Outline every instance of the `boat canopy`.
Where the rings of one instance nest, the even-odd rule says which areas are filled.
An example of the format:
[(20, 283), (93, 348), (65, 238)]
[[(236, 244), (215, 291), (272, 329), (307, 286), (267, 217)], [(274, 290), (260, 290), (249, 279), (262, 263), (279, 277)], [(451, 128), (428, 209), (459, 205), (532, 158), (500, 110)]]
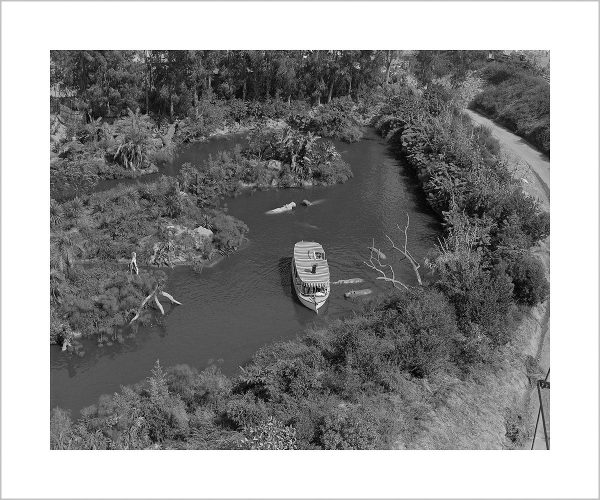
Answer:
[(329, 284), (330, 276), (328, 264), (323, 247), (319, 243), (302, 241), (295, 244), (294, 249), (294, 259), (298, 276), (304, 283), (317, 284), (327, 287)]

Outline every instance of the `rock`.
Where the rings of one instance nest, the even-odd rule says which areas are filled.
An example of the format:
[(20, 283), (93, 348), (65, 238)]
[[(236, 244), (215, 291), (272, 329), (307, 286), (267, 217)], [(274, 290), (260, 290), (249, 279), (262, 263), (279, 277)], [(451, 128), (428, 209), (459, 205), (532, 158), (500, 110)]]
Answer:
[(267, 168), (271, 170), (281, 171), (282, 166), (282, 162), (277, 160), (269, 160), (267, 164)]
[(304, 199), (302, 202), (302, 205), (306, 206), (310, 206), (313, 204), (308, 200)]
[(192, 230), (199, 236), (211, 239), (213, 238), (213, 231), (209, 229), (202, 226), (200, 226)]
[(311, 181), (302, 181), (301, 185), (306, 188), (307, 187), (311, 187), (313, 186), (313, 182)]

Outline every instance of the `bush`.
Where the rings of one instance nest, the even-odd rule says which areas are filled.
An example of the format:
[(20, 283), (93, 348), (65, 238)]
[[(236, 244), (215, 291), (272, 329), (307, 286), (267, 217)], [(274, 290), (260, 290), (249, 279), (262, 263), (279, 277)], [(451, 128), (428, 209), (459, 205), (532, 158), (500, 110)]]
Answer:
[(393, 337), (394, 347), (393, 360), (401, 370), (406, 371), (412, 375), (419, 378), (427, 377), (437, 371), (447, 371), (462, 338), (457, 326), (454, 310), (444, 295), (433, 289), (423, 288), (396, 296), (383, 307), (388, 311), (393, 308), (396, 314), (395, 319), (389, 324), (393, 330)]
[(363, 134), (359, 121), (359, 117), (355, 103), (348, 97), (334, 99), (328, 104), (321, 106), (315, 111), (308, 111), (290, 115), (287, 122), (294, 127), (305, 132), (312, 132), (322, 137), (332, 138), (342, 140), (346, 142), (356, 142), (362, 138)]
[(51, 413), (50, 428), (50, 447), (52, 450), (61, 449), (70, 449), (73, 440), (72, 431), (72, 422), (69, 413), (59, 408), (54, 408)]
[(508, 257), (507, 273), (512, 280), (514, 286), (513, 295), (517, 303), (530, 306), (534, 306), (546, 300), (549, 295), (549, 284), (546, 278), (546, 274), (544, 266), (541, 261), (532, 255), (527, 253), (520, 253)]
[(249, 426), (244, 429), (244, 437), (241, 442), (242, 448), (256, 450), (292, 450), (297, 449), (295, 431), (292, 427), (282, 425), (281, 423), (272, 417), (256, 426)]
[[(276, 160), (283, 163), (283, 168), (280, 174), (280, 186), (287, 187), (305, 181), (314, 181), (326, 184), (344, 182), (352, 176), (350, 168), (330, 141), (321, 141), (311, 132), (306, 133), (288, 127), (284, 129), (255, 130), (250, 134), (248, 147), (244, 154), (248, 159), (256, 161)], [(288, 177), (292, 176), (293, 180)]]
[(318, 439), (319, 443), (323, 449), (335, 450), (362, 449), (375, 449), (378, 443), (379, 437), (374, 419), (370, 412), (361, 408), (349, 407), (342, 407), (327, 415), (323, 419), (318, 431)]
[(209, 97), (205, 97), (198, 102), (197, 108), (191, 108), (188, 113), (189, 116), (180, 123), (177, 132), (179, 139), (183, 142), (188, 142), (198, 140), (207, 137), (216, 130), (224, 125), (227, 114), (227, 108), (225, 102)]
[(211, 219), (210, 224), (215, 232), (214, 237), (214, 241), (219, 248), (224, 251), (227, 252), (235, 250), (240, 247), (245, 238), (245, 235), (248, 231), (248, 227), (242, 222), (228, 215), (220, 213)]

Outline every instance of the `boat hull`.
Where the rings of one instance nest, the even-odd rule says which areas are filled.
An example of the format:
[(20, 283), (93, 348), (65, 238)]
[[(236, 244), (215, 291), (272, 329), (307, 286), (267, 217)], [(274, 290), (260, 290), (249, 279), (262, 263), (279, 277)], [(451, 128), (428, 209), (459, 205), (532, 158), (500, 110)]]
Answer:
[(296, 279), (294, 271), (295, 265), (296, 265), (294, 259), (292, 259), (291, 273), (292, 277), (292, 281), (294, 288), (296, 294), (301, 304), (302, 304), (309, 309), (317, 313), (325, 305), (330, 293), (329, 289), (325, 294), (321, 296), (317, 296), (305, 295), (301, 293), (301, 289), (302, 283)]

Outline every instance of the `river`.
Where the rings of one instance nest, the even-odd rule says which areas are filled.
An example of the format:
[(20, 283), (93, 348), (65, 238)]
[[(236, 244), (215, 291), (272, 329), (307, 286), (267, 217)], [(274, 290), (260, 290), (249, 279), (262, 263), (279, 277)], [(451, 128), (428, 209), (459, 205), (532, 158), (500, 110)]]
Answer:
[[(373, 237), (395, 269), (397, 278), (413, 285), (417, 282), (409, 264), (391, 251), (383, 235), (388, 234), (398, 242), (403, 242), (403, 236), (395, 225), (405, 226), (406, 214), (410, 214), (409, 249), (421, 263), (442, 229), (427, 205), (420, 190), (403, 165), (393, 157), (384, 141), (369, 128), (363, 140), (353, 144), (335, 143), (355, 174), (347, 184), (325, 187), (248, 192), (226, 202), (228, 213), (244, 221), (250, 229), (249, 242), (241, 250), (199, 274), (184, 266), (170, 270), (166, 290), (182, 302), (182, 306), (166, 306), (166, 315), (155, 319), (154, 324), (139, 329), (135, 335), (126, 336), (124, 343), (98, 348), (92, 340), (84, 341), (86, 355), (80, 358), (63, 352), (51, 345), (51, 407), (70, 409), (76, 417), (80, 409), (97, 401), (100, 395), (118, 391), (120, 386), (138, 382), (149, 376), (152, 367), (157, 359), (166, 367), (184, 363), (201, 369), (215, 363), (225, 374), (232, 375), (262, 346), (275, 341), (295, 338), (312, 325), (318, 326), (351, 314), (360, 303), (344, 299), (344, 292), (358, 288), (371, 288), (377, 294), (389, 288), (389, 284), (375, 280), (375, 274), (365, 264)], [(300, 304), (293, 294), (290, 273), (291, 256), (294, 243), (302, 239), (319, 241), (327, 251), (332, 281), (351, 278), (363, 278), (365, 283), (357, 285), (334, 285), (327, 305), (317, 315)], [(184, 161), (199, 164), (218, 150), (231, 148), (244, 138), (236, 136), (183, 146), (174, 161), (163, 169), (163, 173), (173, 176)], [(294, 200), (298, 206), (292, 213), (268, 215), (264, 212)], [(308, 208), (300, 205), (303, 198), (315, 202)], [(426, 268), (422, 266), (422, 276), (427, 279)]]

